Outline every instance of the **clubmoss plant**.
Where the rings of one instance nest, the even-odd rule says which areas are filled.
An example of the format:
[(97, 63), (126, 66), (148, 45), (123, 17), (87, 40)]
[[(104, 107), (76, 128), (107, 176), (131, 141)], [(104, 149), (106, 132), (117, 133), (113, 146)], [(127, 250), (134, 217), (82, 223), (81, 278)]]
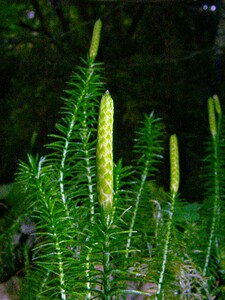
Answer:
[(209, 231), (207, 247), (204, 264), (203, 273), (205, 276), (210, 274), (213, 269), (213, 264), (217, 264), (219, 268), (221, 257), (221, 249), (220, 245), (224, 240), (221, 230), (224, 224), (224, 185), (225, 181), (224, 172), (225, 163), (224, 152), (225, 147), (224, 140), (224, 130), (222, 120), (222, 111), (218, 97), (216, 95), (208, 99), (209, 122), (209, 126), (211, 134), (211, 139), (209, 143), (208, 155), (207, 159), (208, 165), (206, 172), (210, 172), (206, 178), (206, 195), (205, 208), (210, 215), (208, 226), (209, 226)]
[(169, 220), (168, 220), (166, 236), (164, 249), (163, 252), (163, 259), (158, 286), (156, 300), (160, 296), (162, 288), (162, 285), (164, 281), (164, 274), (165, 274), (170, 241), (171, 237), (171, 232), (175, 207), (176, 200), (178, 193), (180, 177), (179, 164), (179, 158), (178, 143), (176, 135), (175, 134), (170, 137), (170, 168), (171, 172), (170, 181), (171, 203), (171, 207), (169, 215)]
[[(224, 211), (222, 203), (224, 195), (224, 133), (221, 108), (217, 96), (209, 99), (209, 118), (211, 137), (207, 158), (204, 162), (208, 165), (205, 183), (207, 190), (207, 200), (202, 211), (204, 222), (200, 216), (199, 205), (185, 203), (179, 199), (178, 193), (180, 177), (178, 146), (178, 140), (175, 134), (170, 137), (170, 163), (171, 175), (169, 192), (158, 186), (154, 180), (154, 176), (163, 160), (165, 137), (164, 124), (153, 113), (146, 115), (137, 130), (134, 149), (135, 158), (132, 166), (122, 166), (122, 160), (113, 163), (113, 101), (109, 92), (105, 90), (102, 76), (103, 70), (102, 64), (96, 62), (101, 30), (101, 20), (95, 23), (89, 54), (82, 64), (71, 77), (67, 97), (63, 98), (64, 104), (61, 121), (56, 126), (57, 132), (49, 136), (54, 140), (46, 146), (49, 152), (45, 157), (28, 155), (28, 163), (20, 162), (18, 180), (26, 195), (24, 202), (26, 213), (35, 225), (36, 242), (32, 250), (32, 257), (30, 263), (26, 255), (26, 271), (24, 283), (21, 289), (22, 299), (86, 299), (214, 299), (216, 276), (217, 269), (222, 274), (225, 254), (224, 239), (221, 229), (224, 225)], [(203, 235), (207, 238), (197, 240), (196, 234)]]

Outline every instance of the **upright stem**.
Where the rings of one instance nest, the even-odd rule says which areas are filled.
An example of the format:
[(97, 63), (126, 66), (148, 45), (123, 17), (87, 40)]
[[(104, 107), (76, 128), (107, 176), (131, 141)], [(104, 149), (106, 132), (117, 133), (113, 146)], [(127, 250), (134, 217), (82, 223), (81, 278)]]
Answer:
[(109, 229), (108, 226), (106, 226), (104, 243), (103, 244), (103, 250), (104, 248), (103, 255), (103, 274), (104, 290), (105, 300), (111, 300), (111, 296), (109, 295), (111, 288), (111, 270), (110, 257), (110, 253), (109, 244), (110, 238), (108, 232)]
[[(48, 235), (52, 237), (52, 243), (54, 246), (55, 250), (54, 254), (56, 255), (57, 262), (56, 262), (58, 270), (57, 271), (59, 278), (60, 285), (59, 285), (61, 297), (61, 300), (66, 300), (67, 296), (66, 297), (65, 282), (65, 273), (62, 255), (63, 252), (62, 249), (63, 246), (58, 237), (58, 232), (57, 232), (53, 221), (54, 217), (53, 215), (52, 217), (52, 210), (51, 206), (49, 202), (54, 201), (51, 197), (47, 197), (44, 192), (42, 188), (42, 184), (38, 181), (37, 186), (37, 188), (40, 194), (40, 198), (42, 202), (45, 207), (46, 211), (48, 211), (49, 215), (48, 216), (48, 220), (50, 227), (51, 233)], [(43, 161), (42, 160), (39, 162), (38, 169), (37, 178), (38, 180), (41, 176), (41, 165)]]
[(88, 90), (90, 80), (93, 75), (94, 71), (93, 64), (94, 63), (90, 62), (87, 68), (87, 77), (84, 84), (81, 94), (77, 100), (77, 102), (75, 105), (74, 111), (69, 122), (68, 130), (67, 134), (65, 138), (65, 143), (63, 149), (62, 157), (60, 165), (59, 178), (60, 192), (62, 201), (65, 205), (66, 201), (65, 189), (64, 178), (65, 174), (66, 164), (67, 157), (69, 153), (69, 149), (71, 142), (72, 135), (74, 127), (77, 121), (79, 109), (82, 102), (85, 101), (85, 97)]
[[(218, 144), (217, 146), (218, 141), (215, 140), (213, 141), (214, 145), (214, 153), (213, 157), (214, 161), (214, 173), (213, 171), (214, 177), (214, 196), (212, 224), (211, 225), (209, 240), (208, 244), (206, 257), (203, 271), (203, 275), (206, 276), (209, 264), (212, 248), (213, 243), (215, 240), (215, 232), (218, 220), (219, 212), (220, 189), (219, 179), (218, 164), (218, 158), (219, 160), (218, 153)], [(216, 139), (218, 138), (216, 134)]]
[[(214, 186), (213, 195), (214, 199), (213, 204), (213, 213), (209, 239), (204, 267), (203, 271), (203, 275), (206, 276), (210, 260), (213, 244), (215, 241), (215, 233), (218, 222), (219, 215), (220, 211), (219, 200), (220, 202), (220, 180), (219, 167), (220, 169), (219, 162), (220, 158), (219, 156), (220, 138), (220, 134), (222, 118), (222, 112), (220, 104), (219, 99), (215, 94), (213, 98), (209, 98), (208, 102), (209, 124), (209, 128), (212, 136), (213, 150), (213, 166)], [(216, 117), (216, 112), (218, 116), (218, 120)]]
[(131, 240), (133, 232), (136, 219), (137, 213), (139, 207), (141, 196), (143, 191), (144, 185), (146, 181), (148, 173), (148, 161), (147, 159), (145, 166), (144, 171), (142, 175), (141, 180), (140, 187), (137, 193), (137, 195), (135, 203), (135, 207), (133, 215), (130, 226), (129, 231), (127, 243), (126, 248), (126, 253), (125, 258), (127, 259), (129, 255), (129, 250), (131, 242)]
[(169, 246), (171, 235), (172, 221), (174, 212), (176, 196), (176, 193), (172, 193), (172, 196), (171, 209), (169, 213), (169, 220), (167, 226), (166, 240), (165, 243), (163, 253), (163, 259), (162, 266), (159, 279), (157, 292), (156, 294), (156, 298), (154, 299), (158, 300), (159, 298), (157, 297), (161, 294), (164, 277), (166, 268)]
[(163, 259), (162, 266), (159, 279), (158, 287), (155, 299), (157, 300), (160, 298), (158, 298), (162, 291), (162, 287), (163, 285), (166, 268), (170, 240), (171, 236), (171, 233), (175, 204), (178, 192), (180, 179), (179, 160), (179, 156), (178, 143), (176, 135), (175, 134), (170, 137), (170, 181), (171, 203), (171, 208), (169, 214), (169, 219), (167, 225), (166, 239), (164, 248), (163, 253)]

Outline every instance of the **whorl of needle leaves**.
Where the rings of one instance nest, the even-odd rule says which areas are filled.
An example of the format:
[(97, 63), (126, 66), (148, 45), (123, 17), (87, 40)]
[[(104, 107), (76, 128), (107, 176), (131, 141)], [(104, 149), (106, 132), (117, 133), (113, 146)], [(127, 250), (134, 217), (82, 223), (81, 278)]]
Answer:
[(113, 122), (113, 113), (114, 109), (113, 105), (113, 101), (108, 91), (106, 91), (102, 98), (100, 106), (98, 125), (97, 150), (96, 148), (97, 173), (97, 189), (99, 202), (101, 206), (102, 206), (104, 210), (108, 210), (112, 208), (113, 202), (113, 163), (112, 144)]

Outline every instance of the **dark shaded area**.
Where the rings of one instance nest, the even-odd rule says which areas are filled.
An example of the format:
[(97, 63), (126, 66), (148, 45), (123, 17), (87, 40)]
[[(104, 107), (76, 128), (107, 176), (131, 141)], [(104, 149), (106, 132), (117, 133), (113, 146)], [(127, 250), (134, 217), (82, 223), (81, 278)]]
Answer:
[[(204, 142), (208, 134), (207, 98), (218, 93), (223, 106), (224, 84), (224, 46), (219, 35), (220, 21), (225, 12), (221, 1), (168, 1), (164, 0), (136, 1), (47, 1), (36, 0), (24, 1), (10, 1), (2, 0), (0, 14), (2, 20), (0, 33), (1, 79), (0, 85), (1, 119), (0, 133), (1, 141), (1, 167), (0, 174), (2, 183), (12, 182), (19, 158), (25, 160), (28, 151), (45, 153), (43, 146), (49, 141), (48, 134), (54, 131), (54, 125), (59, 117), (59, 110), (62, 104), (60, 98), (63, 94), (62, 90), (66, 88), (66, 82), (75, 66), (80, 63), (80, 57), (86, 55), (94, 22), (100, 17), (103, 22), (103, 32), (98, 60), (105, 63), (107, 86), (115, 100), (115, 160), (122, 156), (127, 165), (133, 157), (131, 152), (135, 129), (139, 121), (143, 119), (143, 114), (153, 111), (163, 119), (166, 126), (165, 142), (168, 143), (168, 136), (173, 133), (177, 133), (180, 145), (181, 169), (181, 194), (190, 201), (201, 200), (201, 191), (199, 191), (199, 178), (201, 171), (201, 160), (204, 154)], [(169, 167), (162, 166), (160, 180), (165, 186), (169, 184)]]

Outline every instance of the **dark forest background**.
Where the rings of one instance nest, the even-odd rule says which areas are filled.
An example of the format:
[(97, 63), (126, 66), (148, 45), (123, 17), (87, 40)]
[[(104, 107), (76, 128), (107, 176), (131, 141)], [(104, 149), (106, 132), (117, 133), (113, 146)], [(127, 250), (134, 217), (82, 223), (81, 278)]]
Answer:
[[(177, 133), (180, 145), (181, 169), (181, 195), (191, 201), (196, 201), (200, 198), (199, 181), (205, 142), (208, 134), (207, 98), (217, 93), (223, 106), (225, 91), (225, 1), (187, 1), (175, 0), (117, 1), (34, 0), (20, 1), (0, 0), (0, 74), (0, 98), (1, 116), (0, 131), (1, 153), (0, 184), (13, 182), (19, 159), (26, 160), (26, 152), (45, 154), (44, 144), (49, 142), (48, 134), (54, 132), (54, 125), (60, 115), (59, 111), (62, 104), (63, 91), (71, 73), (88, 51), (94, 22), (99, 18), (104, 22), (98, 60), (104, 62), (107, 87), (111, 93), (115, 102), (115, 160), (121, 157), (126, 165), (132, 158), (131, 150), (136, 126), (145, 113), (150, 113), (153, 109), (156, 115), (163, 118), (166, 127), (165, 142), (170, 134)], [(162, 166), (161, 183), (168, 185), (169, 177), (167, 166)]]

